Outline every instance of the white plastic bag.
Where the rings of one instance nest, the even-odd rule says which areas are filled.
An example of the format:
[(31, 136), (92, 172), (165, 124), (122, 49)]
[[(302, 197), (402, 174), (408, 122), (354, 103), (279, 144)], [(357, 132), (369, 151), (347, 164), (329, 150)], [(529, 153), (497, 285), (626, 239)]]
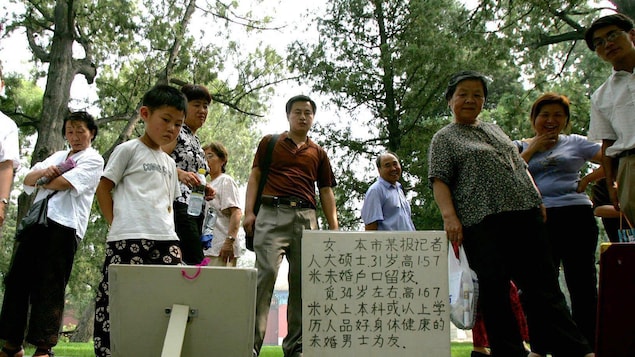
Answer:
[(451, 246), (448, 250), (449, 284), (450, 302), (450, 319), (457, 328), (466, 330), (471, 329), (474, 325), (478, 295), (478, 281), (475, 272), (470, 269), (466, 255), (462, 244), (459, 248), (459, 257), (457, 258)]
[[(620, 215), (620, 227), (618, 231), (619, 242), (624, 243), (629, 243), (635, 242), (635, 229), (632, 224), (626, 216), (622, 212)], [(624, 227), (623, 221), (625, 221), (628, 227)]]

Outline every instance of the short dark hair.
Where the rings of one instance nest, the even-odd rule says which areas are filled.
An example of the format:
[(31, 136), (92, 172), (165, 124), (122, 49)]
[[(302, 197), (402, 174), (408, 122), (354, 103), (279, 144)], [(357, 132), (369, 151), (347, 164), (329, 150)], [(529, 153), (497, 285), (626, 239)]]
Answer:
[(562, 106), (565, 111), (567, 117), (566, 124), (568, 124), (570, 120), (570, 103), (569, 99), (565, 96), (557, 93), (547, 92), (540, 96), (534, 103), (531, 108), (530, 117), (532, 124), (536, 122), (535, 121), (542, 108), (546, 105), (551, 104), (558, 104)]
[(286, 104), (286, 113), (288, 116), (291, 112), (291, 109), (294, 103), (299, 102), (309, 102), (312, 108), (313, 112), (313, 114), (315, 114), (317, 109), (316, 104), (311, 98), (305, 95), (296, 95), (288, 100)]
[(152, 111), (165, 106), (173, 107), (186, 114), (187, 108), (187, 99), (185, 95), (178, 90), (178, 89), (168, 85), (157, 85), (144, 94), (142, 101), (142, 105), (147, 107)]
[(186, 84), (181, 87), (181, 92), (187, 97), (187, 101), (204, 100), (211, 104), (212, 101), (212, 97), (208, 90), (205, 86), (193, 84)]
[(634, 21), (626, 15), (619, 13), (614, 14), (601, 17), (595, 20), (591, 25), (585, 32), (585, 41), (588, 47), (591, 51), (595, 51), (596, 49), (593, 43), (594, 32), (599, 29), (605, 27), (614, 25), (625, 32), (629, 31), (635, 27)]
[(221, 159), (224, 160), (224, 164), (222, 165), (221, 170), (224, 174), (226, 171), (226, 165), (228, 161), (228, 152), (224, 145), (222, 143), (218, 142), (213, 142), (203, 147), (203, 151), (210, 150), (217, 156)]
[(487, 82), (488, 80), (486, 76), (480, 73), (475, 71), (468, 70), (466, 71), (462, 71), (455, 73), (449, 80), (445, 93), (446, 102), (450, 100), (455, 92), (457, 87), (459, 83), (465, 80), (477, 80), (481, 81), (483, 87), (485, 99), (487, 98), (488, 94)]
[(92, 141), (97, 137), (98, 131), (98, 127), (94, 118), (94, 117), (85, 111), (74, 111), (76, 112), (71, 112), (64, 118), (62, 128), (62, 134), (65, 138), (66, 128), (66, 123), (70, 121), (80, 121), (85, 123), (87, 128), (93, 133)]
[(398, 160), (396, 161), (400, 161), (400, 160), (397, 154), (391, 151), (387, 151), (379, 154), (376, 159), (376, 165), (378, 169), (381, 167), (381, 157), (385, 155), (392, 155)]

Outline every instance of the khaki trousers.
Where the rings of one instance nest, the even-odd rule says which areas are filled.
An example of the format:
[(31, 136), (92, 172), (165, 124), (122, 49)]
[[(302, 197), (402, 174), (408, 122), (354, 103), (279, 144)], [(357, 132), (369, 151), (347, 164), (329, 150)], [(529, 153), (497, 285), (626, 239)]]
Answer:
[(635, 155), (631, 155), (620, 158), (617, 176), (618, 188), (618, 197), (620, 204), (620, 210), (624, 213), (631, 223), (635, 225)]
[(301, 243), (303, 230), (317, 230), (316, 210), (308, 208), (302, 209), (285, 206), (274, 207), (262, 205), (260, 209), (256, 220), (254, 240), (254, 248), (256, 255), (256, 267), (258, 272), (256, 308), (256, 320), (254, 346), (254, 350), (258, 355), (264, 340), (271, 301), (278, 271), (284, 256), (289, 263), (288, 282), (289, 292), (287, 310), (287, 336), (283, 339), (282, 348), (285, 357), (302, 355), (302, 311), (301, 288)]

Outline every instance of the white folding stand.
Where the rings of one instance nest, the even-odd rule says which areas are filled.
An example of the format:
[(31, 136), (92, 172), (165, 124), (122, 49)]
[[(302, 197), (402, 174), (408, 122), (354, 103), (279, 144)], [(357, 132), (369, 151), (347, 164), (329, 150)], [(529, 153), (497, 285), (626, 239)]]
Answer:
[(180, 356), (183, 344), (190, 309), (189, 306), (184, 305), (174, 304), (170, 311), (170, 318), (167, 331), (165, 336), (162, 353), (161, 357), (165, 357)]

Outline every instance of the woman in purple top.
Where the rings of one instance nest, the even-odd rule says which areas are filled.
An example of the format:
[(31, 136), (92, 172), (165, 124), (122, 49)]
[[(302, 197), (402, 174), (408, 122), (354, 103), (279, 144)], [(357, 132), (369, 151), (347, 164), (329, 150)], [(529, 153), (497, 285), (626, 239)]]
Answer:
[(527, 356), (509, 298), (510, 279), (521, 289), (531, 342), (531, 357), (547, 355), (589, 357), (595, 356), (573, 321), (558, 283), (556, 270), (548, 254), (546, 233), (541, 212), (542, 201), (527, 171), (527, 165), (510, 139), (497, 125), (481, 121), (479, 117), (487, 97), (487, 80), (482, 74), (471, 71), (463, 71), (455, 74), (449, 81), (445, 97), (455, 120), (435, 133), (429, 148), (429, 178), (437, 204), (441, 212), (447, 237), (451, 242), (464, 245), (470, 267), (477, 273), (479, 281), (479, 301), (493, 356), (522, 357)]
[(601, 159), (601, 144), (587, 141), (586, 137), (574, 134), (568, 135), (562, 133), (570, 121), (570, 103), (566, 96), (554, 93), (545, 93), (536, 100), (532, 107), (530, 117), (536, 136), (522, 141), (515, 141), (542, 195), (547, 211), (546, 223), (553, 261), (557, 268), (562, 264), (571, 300), (572, 317), (591, 346), (594, 347), (597, 298), (595, 256), (598, 238), (598, 230), (591, 201), (584, 191), (588, 183), (602, 177), (603, 170), (597, 170), (581, 179), (580, 170), (590, 161), (599, 163)]

